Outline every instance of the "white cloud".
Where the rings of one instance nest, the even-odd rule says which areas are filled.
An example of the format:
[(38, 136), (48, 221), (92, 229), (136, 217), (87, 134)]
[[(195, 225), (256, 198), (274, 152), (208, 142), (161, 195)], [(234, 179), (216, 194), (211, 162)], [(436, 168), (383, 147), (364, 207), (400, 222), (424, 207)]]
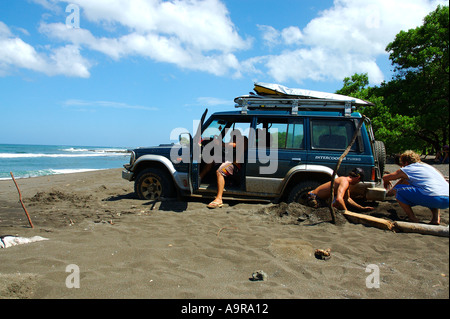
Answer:
[[(35, 48), (12, 34), (6, 24), (0, 24), (1, 43), (0, 56), (0, 74), (7, 74), (7, 69), (15, 67), (30, 69), (51, 75), (64, 74), (70, 76), (89, 77), (89, 69), (92, 64), (80, 54), (82, 49), (98, 51), (117, 61), (130, 56), (146, 57), (154, 61), (174, 64), (181, 68), (202, 71), (217, 75), (231, 74), (236, 77), (241, 76), (239, 62), (234, 52), (249, 48), (249, 42), (241, 38), (230, 18), (228, 10), (220, 0), (175, 0), (171, 1), (149, 0), (95, 0), (31, 0), (54, 13), (64, 15), (63, 10), (68, 4), (79, 6), (81, 14), (80, 19), (80, 28), (71, 28), (63, 23), (52, 23), (42, 22), (39, 28), (40, 32), (61, 43), (59, 47), (54, 47), (48, 52), (37, 52)], [(83, 29), (83, 23), (96, 25), (101, 28)], [(110, 36), (105, 36), (109, 31), (119, 29)]]
[(53, 52), (50, 56), (51, 60), (49, 67), (46, 67), (46, 73), (50, 75), (55, 75), (62, 74), (68, 76), (87, 78), (90, 76), (89, 68), (90, 64), (86, 59), (81, 56), (78, 47), (74, 45), (67, 45), (53, 50)]
[(257, 25), (258, 29), (262, 32), (262, 37), (264, 41), (265, 44), (270, 47), (277, 45), (279, 42), (280, 32), (273, 27), (272, 26), (264, 25)]
[[(300, 45), (295, 48), (286, 48), (279, 54), (246, 61), (247, 69), (257, 68), (261, 65), (265, 66), (269, 75), (279, 82), (292, 81), (299, 83), (308, 79), (320, 81), (329, 80), (340, 80), (355, 73), (368, 73), (371, 82), (379, 84), (386, 76), (382, 72), (376, 61), (379, 56), (387, 56), (385, 49), (387, 44), (393, 41), (396, 34), (401, 31), (416, 27), (423, 23), (423, 18), (439, 4), (448, 4), (448, 1), (436, 0), (367, 0), (363, 2), (359, 0), (335, 0), (332, 8), (323, 11), (318, 17), (311, 20), (302, 31), (295, 26), (279, 31), (270, 26), (258, 26), (263, 33), (263, 40), (270, 45), (283, 43), (290, 44), (295, 43)], [(292, 43), (287, 42), (292, 39)]]
[(257, 25), (258, 29), (262, 32), (262, 37), (266, 46), (273, 47), (277, 45), (286, 45), (299, 44), (303, 37), (301, 30), (296, 26), (291, 26), (284, 29), (280, 31), (276, 30), (274, 27), (266, 25)]
[(65, 17), (64, 8), (71, 3), (80, 7), (80, 28), (68, 28), (63, 22), (53, 23), (44, 18), (38, 30), (53, 40), (52, 45), (41, 45), (34, 47), (10, 30), (19, 30), (22, 37), (27, 37), (27, 30), (10, 27), (0, 21), (0, 75), (4, 75), (18, 67), (52, 75), (62, 75), (88, 78), (93, 64), (81, 54), (87, 51), (97, 51), (116, 61), (130, 57), (143, 57), (156, 62), (173, 64), (180, 68), (204, 72), (220, 76), (227, 75), (238, 77), (244, 75), (259, 76), (267, 74), (278, 82), (294, 81), (298, 83), (310, 79), (318, 81), (340, 80), (355, 73), (367, 72), (372, 83), (379, 83), (387, 77), (376, 63), (380, 56), (387, 59), (386, 46), (400, 30), (406, 30), (422, 24), (423, 18), (439, 4), (448, 4), (448, 0), (335, 0), (332, 7), (323, 11), (303, 28), (293, 25), (278, 30), (270, 25), (257, 25), (264, 44), (268, 46), (273, 54), (266, 55), (255, 50), (245, 52), (246, 59), (239, 60), (239, 52), (250, 48), (253, 42), (240, 36), (222, 0), (94, 0), (31, 0), (55, 15)]
[(0, 72), (5, 74), (10, 67), (15, 66), (22, 68), (27, 68), (40, 71), (44, 68), (45, 63), (41, 57), (37, 53), (34, 48), (20, 39), (21, 38), (14, 37), (7, 25), (0, 21)]
[(48, 54), (41, 52), (37, 52), (35, 48), (18, 37), (14, 36), (6, 24), (0, 21), (0, 75), (5, 75), (9, 73), (11, 69), (18, 68), (27, 69), (44, 73), (48, 75), (62, 75), (86, 78), (90, 76), (88, 69), (90, 65), (88, 61), (82, 57), (77, 46), (69, 45), (50, 50)]
[(299, 83), (309, 79), (316, 81), (343, 80), (345, 76), (353, 74), (356, 72), (367, 72), (372, 80), (378, 83), (382, 81), (384, 77), (374, 58), (347, 53), (348, 54), (336, 54), (325, 49), (316, 47), (311, 49), (301, 49), (285, 52), (279, 55), (269, 56), (265, 65), (268, 69), (268, 73), (278, 82), (283, 82), (293, 80)]
[(284, 43), (289, 44), (287, 45), (298, 44), (302, 40), (303, 36), (303, 35), (299, 28), (295, 26), (291, 26), (282, 30), (281, 35), (283, 39)]
[[(101, 26), (118, 26), (128, 31), (124, 34), (108, 37), (97, 36), (87, 29), (68, 28), (64, 23), (42, 23), (39, 30), (52, 38), (101, 52), (116, 60), (132, 55), (146, 57), (158, 62), (172, 63), (181, 68), (204, 71), (217, 75), (225, 75), (231, 70), (235, 72), (239, 69), (239, 63), (233, 52), (239, 50), (247, 48), (248, 44), (239, 36), (231, 21), (226, 7), (218, 0), (197, 0), (183, 1), (179, 0), (162, 2), (157, 0), (118, 0), (113, 2), (104, 0), (91, 1), (83, 0), (75, 0), (70, 2), (82, 7), (82, 17)], [(81, 28), (84, 23), (81, 18)]]
[(0, 38), (10, 37), (12, 34), (10, 30), (6, 24), (1, 21), (0, 22)]

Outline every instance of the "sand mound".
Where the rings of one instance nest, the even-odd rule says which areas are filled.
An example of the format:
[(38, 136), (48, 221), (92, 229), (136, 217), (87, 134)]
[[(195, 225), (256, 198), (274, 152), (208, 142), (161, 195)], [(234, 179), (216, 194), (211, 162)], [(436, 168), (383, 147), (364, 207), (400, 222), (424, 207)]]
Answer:
[(38, 192), (31, 198), (28, 200), (32, 203), (37, 203), (35, 202), (51, 204), (57, 202), (66, 201), (71, 203), (77, 206), (83, 205), (88, 202), (92, 200), (92, 196), (88, 195), (87, 196), (83, 195), (79, 195), (71, 193), (66, 193), (61, 191), (53, 190), (49, 192), (42, 191)]
[[(296, 203), (289, 203), (289, 204), (282, 202), (282, 203), (264, 207), (258, 210), (257, 213), (272, 216), (276, 220), (284, 224), (305, 225), (313, 225), (325, 222), (331, 222), (331, 215), (329, 209), (324, 207), (316, 209)], [(339, 211), (336, 211), (336, 225), (341, 225), (347, 222), (345, 218)]]

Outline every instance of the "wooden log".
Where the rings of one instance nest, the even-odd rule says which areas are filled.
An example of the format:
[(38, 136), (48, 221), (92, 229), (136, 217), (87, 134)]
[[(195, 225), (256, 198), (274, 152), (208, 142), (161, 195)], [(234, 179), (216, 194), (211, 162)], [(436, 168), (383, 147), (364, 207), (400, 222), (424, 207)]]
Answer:
[(391, 222), (387, 220), (375, 217), (368, 215), (361, 214), (348, 211), (345, 211), (343, 214), (350, 222), (364, 225), (374, 227), (385, 230), (393, 230), (395, 225)]
[(447, 226), (435, 225), (423, 224), (408, 222), (395, 221), (394, 226), (396, 230), (407, 233), (419, 233), (425, 235), (431, 235), (443, 237), (449, 237), (449, 227)]

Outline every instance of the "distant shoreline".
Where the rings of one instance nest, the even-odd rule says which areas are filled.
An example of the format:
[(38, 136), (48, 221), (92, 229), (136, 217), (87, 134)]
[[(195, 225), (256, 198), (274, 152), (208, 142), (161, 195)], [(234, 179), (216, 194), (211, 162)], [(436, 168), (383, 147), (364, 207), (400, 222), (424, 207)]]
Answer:
[[(56, 175), (60, 175), (73, 174), (91, 172), (107, 170), (112, 170), (117, 169), (119, 168), (106, 168), (102, 169), (65, 169), (64, 172), (56, 172), (51, 174), (41, 175), (20, 177), (16, 177), (12, 171), (15, 179), (30, 179), (35, 178), (52, 176)], [(7, 177), (3, 178), (0, 178), (0, 181), (9, 180), (13, 179), (11, 178), (13, 177)], [(59, 170), (62, 171), (64, 170)]]
[(0, 144), (0, 180), (9, 179), (11, 170), (16, 178), (27, 178), (39, 176), (48, 176), (58, 174), (72, 173), (122, 167), (125, 163), (129, 162), (130, 151), (124, 148), (112, 147), (77, 146), (65, 145), (46, 145)]

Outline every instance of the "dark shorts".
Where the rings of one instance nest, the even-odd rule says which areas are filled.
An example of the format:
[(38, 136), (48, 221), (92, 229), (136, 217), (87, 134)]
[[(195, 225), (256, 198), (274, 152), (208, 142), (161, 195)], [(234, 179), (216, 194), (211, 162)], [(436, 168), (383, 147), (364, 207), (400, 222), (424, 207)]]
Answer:
[(432, 196), (424, 195), (418, 188), (408, 185), (403, 184), (394, 187), (396, 190), (396, 196), (397, 200), (407, 205), (412, 206), (422, 206), (430, 208), (446, 209), (449, 208), (449, 196)]

